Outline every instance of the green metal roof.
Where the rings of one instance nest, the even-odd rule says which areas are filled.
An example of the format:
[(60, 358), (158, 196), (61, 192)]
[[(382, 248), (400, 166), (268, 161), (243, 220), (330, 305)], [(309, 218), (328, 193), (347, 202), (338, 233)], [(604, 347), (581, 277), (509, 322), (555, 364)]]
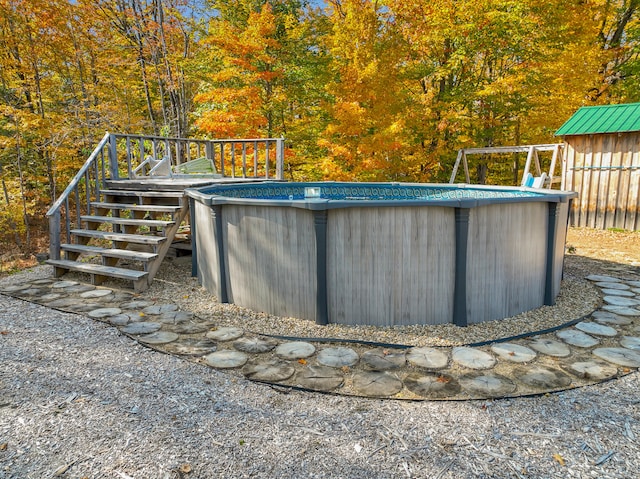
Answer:
[(556, 131), (555, 135), (560, 136), (625, 132), (640, 131), (640, 103), (599, 106), (582, 107), (573, 115)]

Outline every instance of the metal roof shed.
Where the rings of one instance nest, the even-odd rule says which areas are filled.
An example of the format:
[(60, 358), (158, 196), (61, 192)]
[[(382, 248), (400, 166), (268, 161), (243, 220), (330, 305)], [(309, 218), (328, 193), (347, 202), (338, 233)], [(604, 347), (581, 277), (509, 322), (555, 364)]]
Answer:
[(562, 136), (565, 143), (565, 168), (564, 189), (578, 191), (579, 197), (573, 204), (570, 220), (572, 226), (583, 226), (595, 228), (617, 228), (640, 231), (640, 103), (616, 105), (582, 107), (557, 130), (556, 136)]

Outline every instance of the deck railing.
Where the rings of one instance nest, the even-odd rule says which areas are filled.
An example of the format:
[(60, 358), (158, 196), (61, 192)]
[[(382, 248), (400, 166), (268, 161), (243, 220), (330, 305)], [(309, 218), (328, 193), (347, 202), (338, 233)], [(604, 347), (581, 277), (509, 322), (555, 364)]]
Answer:
[(158, 178), (189, 177), (183, 173), (178, 173), (178, 166), (196, 159), (207, 158), (214, 167), (213, 178), (249, 178), (282, 180), (284, 171), (284, 138), (207, 140), (106, 133), (84, 164), (46, 214), (49, 219), (50, 247), (50, 259), (60, 259), (60, 247), (63, 237), (67, 243), (71, 243), (71, 231), (81, 226), (81, 216), (91, 214), (91, 202), (100, 200), (100, 192), (107, 180), (151, 180)]
[[(117, 159), (117, 170), (111, 170), (112, 179), (126, 178), (130, 179), (170, 177), (181, 176), (177, 169), (179, 165), (205, 157), (213, 163), (216, 175), (234, 178), (246, 178), (283, 179), (284, 163), (284, 138), (202, 140), (122, 134), (113, 134), (110, 138), (110, 151)], [(148, 167), (144, 167), (145, 161)]]

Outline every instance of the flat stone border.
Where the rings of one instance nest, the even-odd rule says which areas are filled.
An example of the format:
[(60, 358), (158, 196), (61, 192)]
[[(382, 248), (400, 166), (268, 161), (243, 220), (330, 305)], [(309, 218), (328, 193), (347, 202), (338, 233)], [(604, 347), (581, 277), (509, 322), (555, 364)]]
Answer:
[(160, 303), (122, 291), (112, 290), (79, 283), (45, 278), (0, 288), (0, 293), (53, 308), (85, 315), (110, 324), (145, 346), (253, 380), (298, 389), (369, 397), (420, 400), (451, 400), (513, 397), (557, 391), (584, 386), (627, 374), (640, 368), (640, 294), (636, 282), (610, 276), (587, 277), (599, 287), (605, 303), (588, 317), (572, 321), (553, 329), (479, 344), (453, 347), (416, 347), (324, 339), (316, 341), (305, 338), (281, 338), (254, 334), (237, 327), (222, 327), (180, 309), (174, 304)]

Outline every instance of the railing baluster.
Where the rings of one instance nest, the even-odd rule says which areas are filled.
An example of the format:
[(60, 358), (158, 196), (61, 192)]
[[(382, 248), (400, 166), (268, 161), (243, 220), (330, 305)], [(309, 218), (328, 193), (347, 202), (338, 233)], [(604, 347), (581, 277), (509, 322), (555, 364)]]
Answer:
[(136, 167), (141, 164), (144, 160), (146, 155), (145, 154), (145, 141), (143, 137), (139, 137), (138, 139), (139, 143), (139, 161), (137, 166), (136, 164)]
[(128, 179), (132, 178), (132, 164), (131, 157), (132, 159), (131, 144), (131, 140), (129, 136), (127, 136), (126, 139), (126, 145), (127, 163)]
[(222, 142), (220, 142), (220, 156), (221, 172), (223, 177), (226, 176), (225, 170), (224, 159), (224, 143)]
[(242, 142), (242, 166), (243, 178), (247, 178), (247, 172), (246, 153), (246, 142)]
[(90, 207), (91, 197), (91, 186), (89, 170), (87, 170), (85, 174), (85, 187), (86, 205), (86, 209), (87, 215), (91, 213)]
[(235, 178), (235, 169), (236, 165), (235, 162), (235, 156), (236, 144), (233, 142), (231, 142), (231, 174), (232, 178)]
[(67, 244), (70, 244), (71, 240), (70, 228), (70, 224), (69, 203), (69, 197), (68, 195), (65, 199), (65, 220), (66, 240)]
[[(104, 177), (104, 166), (105, 160), (104, 149), (100, 149), (99, 158), (94, 163), (95, 185), (96, 193), (96, 197), (100, 193), (98, 193), (102, 186), (101, 182)], [(99, 161), (102, 165), (103, 174), (102, 179), (100, 178), (99, 171)]]
[(269, 141), (265, 139), (265, 179), (269, 179), (269, 160), (270, 162), (269, 155), (270, 152), (269, 147)]
[[(211, 141), (207, 141), (204, 145), (205, 153), (205, 157), (213, 162), (215, 168), (215, 146)], [(200, 143), (198, 143), (198, 150), (200, 150)]]
[(176, 161), (176, 165), (182, 164), (183, 157), (182, 153), (183, 149), (182, 146), (183, 142), (181, 141), (176, 141), (175, 144), (175, 151), (176, 157), (175, 155)]
[(81, 200), (80, 195), (79, 184), (77, 184), (74, 189), (75, 200), (76, 220), (76, 228), (80, 228), (81, 222)]
[(276, 179), (280, 180), (284, 180), (284, 138), (279, 138), (281, 139), (276, 140)]
[(253, 144), (254, 150), (254, 164), (253, 169), (254, 177), (258, 177), (258, 142), (254, 140)]

